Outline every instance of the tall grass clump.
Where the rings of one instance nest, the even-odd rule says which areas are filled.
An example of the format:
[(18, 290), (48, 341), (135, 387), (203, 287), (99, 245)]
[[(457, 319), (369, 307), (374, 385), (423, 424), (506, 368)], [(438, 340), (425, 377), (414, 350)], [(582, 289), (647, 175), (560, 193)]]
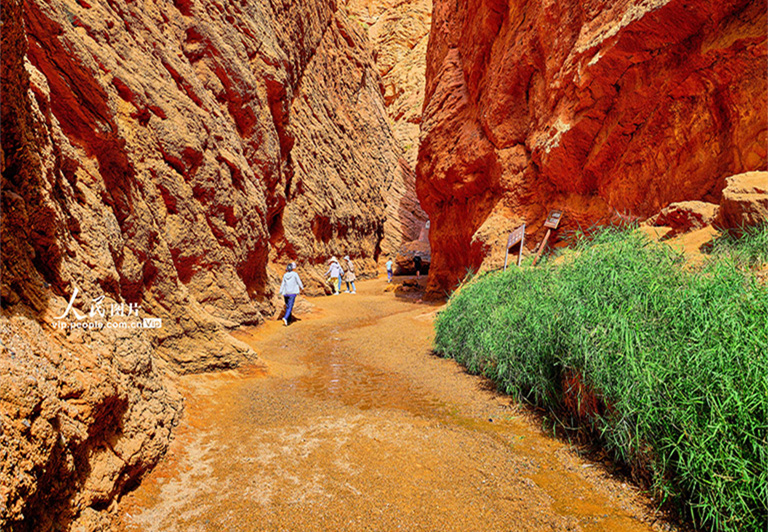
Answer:
[(712, 240), (711, 251), (713, 255), (730, 257), (738, 266), (748, 268), (758, 267), (768, 263), (768, 223), (745, 227), (739, 231), (725, 231)]
[[(559, 266), (548, 263), (538, 269), (516, 269), (481, 276), (454, 294), (436, 322), (435, 351), (465, 364), (470, 371), (486, 374), (507, 392), (562, 415), (574, 392), (586, 403), (597, 400), (598, 407), (573, 414), (574, 419), (591, 428), (605, 446), (648, 482), (663, 501), (677, 505), (699, 525), (717, 531), (763, 531), (768, 517), (768, 288), (739, 266), (732, 253), (717, 253), (711, 263), (694, 271), (683, 267), (684, 258), (662, 244), (652, 243), (636, 231), (608, 229), (580, 241)], [(581, 386), (576, 390), (569, 384), (577, 374)]]

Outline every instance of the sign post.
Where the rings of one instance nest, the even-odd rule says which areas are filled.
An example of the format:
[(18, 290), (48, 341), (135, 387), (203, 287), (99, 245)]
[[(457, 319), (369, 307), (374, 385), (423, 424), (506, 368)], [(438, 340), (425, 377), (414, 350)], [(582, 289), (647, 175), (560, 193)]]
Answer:
[(552, 231), (557, 229), (562, 218), (562, 211), (558, 210), (551, 210), (549, 213), (544, 225), (547, 229), (545, 236), (534, 259), (533, 264), (535, 266), (543, 251), (546, 246)]
[(508, 257), (510, 248), (519, 243), (520, 247), (518, 257), (517, 264), (519, 267), (521, 263), (522, 251), (524, 245), (525, 231), (525, 223), (510, 233), (507, 241), (505, 258), (504, 267), (505, 272), (507, 268)]

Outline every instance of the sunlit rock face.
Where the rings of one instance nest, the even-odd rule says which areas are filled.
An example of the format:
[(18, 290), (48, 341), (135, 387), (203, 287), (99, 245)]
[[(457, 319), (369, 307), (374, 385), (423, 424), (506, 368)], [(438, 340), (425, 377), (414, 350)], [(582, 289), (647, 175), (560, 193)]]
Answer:
[(429, 287), (435, 293), (453, 285), (468, 268), (479, 268), (491, 251), (503, 245), (508, 231), (526, 221), (530, 245), (542, 240), (542, 224), (549, 208), (564, 209), (564, 229), (620, 218), (645, 218), (673, 202), (697, 200), (718, 203), (728, 175), (766, 168), (766, 5), (748, 0), (692, 3), (679, 0), (562, 2), (473, 0), (462, 3), (436, 0), (427, 57), (426, 92), (417, 175), (418, 195), (432, 222), (430, 241), (434, 252)]
[(414, 172), (418, 152), (421, 118), (424, 96), (427, 45), (431, 23), (432, 0), (349, 0), (346, 6), (351, 19), (357, 22), (368, 34), (376, 63), (376, 67), (381, 77), (385, 104), (400, 151), (400, 171), (396, 173), (390, 185), (384, 192), (387, 211), (387, 219), (382, 250), (385, 255), (394, 257), (403, 244), (418, 239), (427, 218), (416, 197)]
[[(211, 356), (215, 366), (231, 347), (219, 345), (216, 336), (222, 327), (261, 322), (284, 262), (298, 260), (311, 286), (319, 284), (318, 265), (333, 254), (349, 254), (371, 269), (379, 250), (386, 214), (383, 192), (400, 170), (399, 152), (389, 126), (381, 92), (381, 83), (363, 30), (331, 1), (311, 2), (175, 2), (26, 2), (21, 17), (8, 22), (26, 31), (28, 45), (17, 51), (20, 83), (13, 102), (6, 102), (8, 139), (3, 171), (5, 198), (15, 210), (4, 227), (19, 227), (9, 239), (19, 238), (27, 249), (19, 251), (33, 264), (21, 266), (22, 260), (3, 262), (12, 275), (2, 281), (9, 296), (27, 302), (33, 279), (51, 285), (45, 296), (51, 305), (62, 306), (77, 286), (87, 298), (105, 294), (116, 300), (140, 301), (146, 311), (169, 319), (158, 338), (161, 350), (176, 354), (187, 340), (201, 334), (216, 345), (210, 352), (200, 349), (196, 360)], [(12, 277), (30, 277), (30, 283), (14, 282)]]
[(753, 172), (727, 177), (726, 186), (723, 192), (717, 217), (714, 223), (717, 227), (732, 230), (739, 232), (745, 228), (768, 223), (768, 172)]
[[(362, 275), (375, 270), (388, 211), (383, 195), (400, 171), (402, 151), (392, 132), (367, 34), (334, 0), (252, 1), (8, 0), (2, 7), (2, 284), (0, 415), (0, 529), (24, 524), (38, 531), (68, 523), (93, 530), (111, 503), (164, 453), (181, 411), (181, 400), (166, 376), (172, 370), (190, 372), (237, 365), (256, 356), (251, 349), (228, 335), (226, 330), (244, 324), (257, 324), (274, 311), (274, 298), (285, 263), (296, 260), (309, 291), (320, 292), (323, 264), (330, 255), (351, 255)], [(138, 318), (161, 318), (161, 328), (69, 331), (53, 327), (73, 301), (67, 320), (77, 322), (74, 311), (87, 314), (92, 306), (134, 305)]]

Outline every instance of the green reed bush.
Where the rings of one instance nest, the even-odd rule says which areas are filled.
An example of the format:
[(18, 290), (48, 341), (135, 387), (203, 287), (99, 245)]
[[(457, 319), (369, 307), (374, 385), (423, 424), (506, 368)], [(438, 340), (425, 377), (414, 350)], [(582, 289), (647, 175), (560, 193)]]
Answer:
[(768, 264), (768, 223), (745, 227), (739, 231), (725, 231), (713, 239), (711, 250), (714, 255), (730, 257), (738, 266), (750, 268)]
[(666, 246), (650, 242), (637, 232), (609, 228), (577, 243), (559, 266), (549, 263), (538, 269), (516, 269), (480, 276), (454, 295), (436, 322), (435, 351), (465, 364), (470, 371), (486, 374), (510, 394), (558, 412), (563, 409), (565, 375), (577, 371), (587, 385), (599, 395), (605, 407), (582, 422), (594, 428), (617, 458), (645, 472), (661, 499), (680, 505), (697, 524), (716, 530), (765, 530), (768, 510), (768, 287), (759, 284), (732, 259), (737, 242), (727, 252), (715, 251), (715, 259), (695, 272), (683, 267), (684, 258)]

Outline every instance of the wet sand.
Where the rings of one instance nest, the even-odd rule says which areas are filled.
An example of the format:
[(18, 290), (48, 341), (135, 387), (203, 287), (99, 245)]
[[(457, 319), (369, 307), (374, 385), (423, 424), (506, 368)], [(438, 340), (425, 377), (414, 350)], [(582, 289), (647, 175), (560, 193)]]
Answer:
[(458, 364), (431, 355), (432, 323), (438, 308), (385, 292), (385, 280), (358, 282), (358, 293), (311, 299), (315, 310), (287, 328), (279, 320), (236, 334), (259, 353), (263, 366), (212, 374), (181, 377), (180, 384), (187, 399), (186, 413), (167, 457), (120, 505), (119, 531), (394, 530), (485, 531), (641, 531), (673, 529), (655, 515), (648, 499), (632, 486), (610, 475), (601, 465), (582, 458), (576, 448), (543, 434), (537, 420), (509, 398), (496, 393), (485, 379), (466, 374)]

